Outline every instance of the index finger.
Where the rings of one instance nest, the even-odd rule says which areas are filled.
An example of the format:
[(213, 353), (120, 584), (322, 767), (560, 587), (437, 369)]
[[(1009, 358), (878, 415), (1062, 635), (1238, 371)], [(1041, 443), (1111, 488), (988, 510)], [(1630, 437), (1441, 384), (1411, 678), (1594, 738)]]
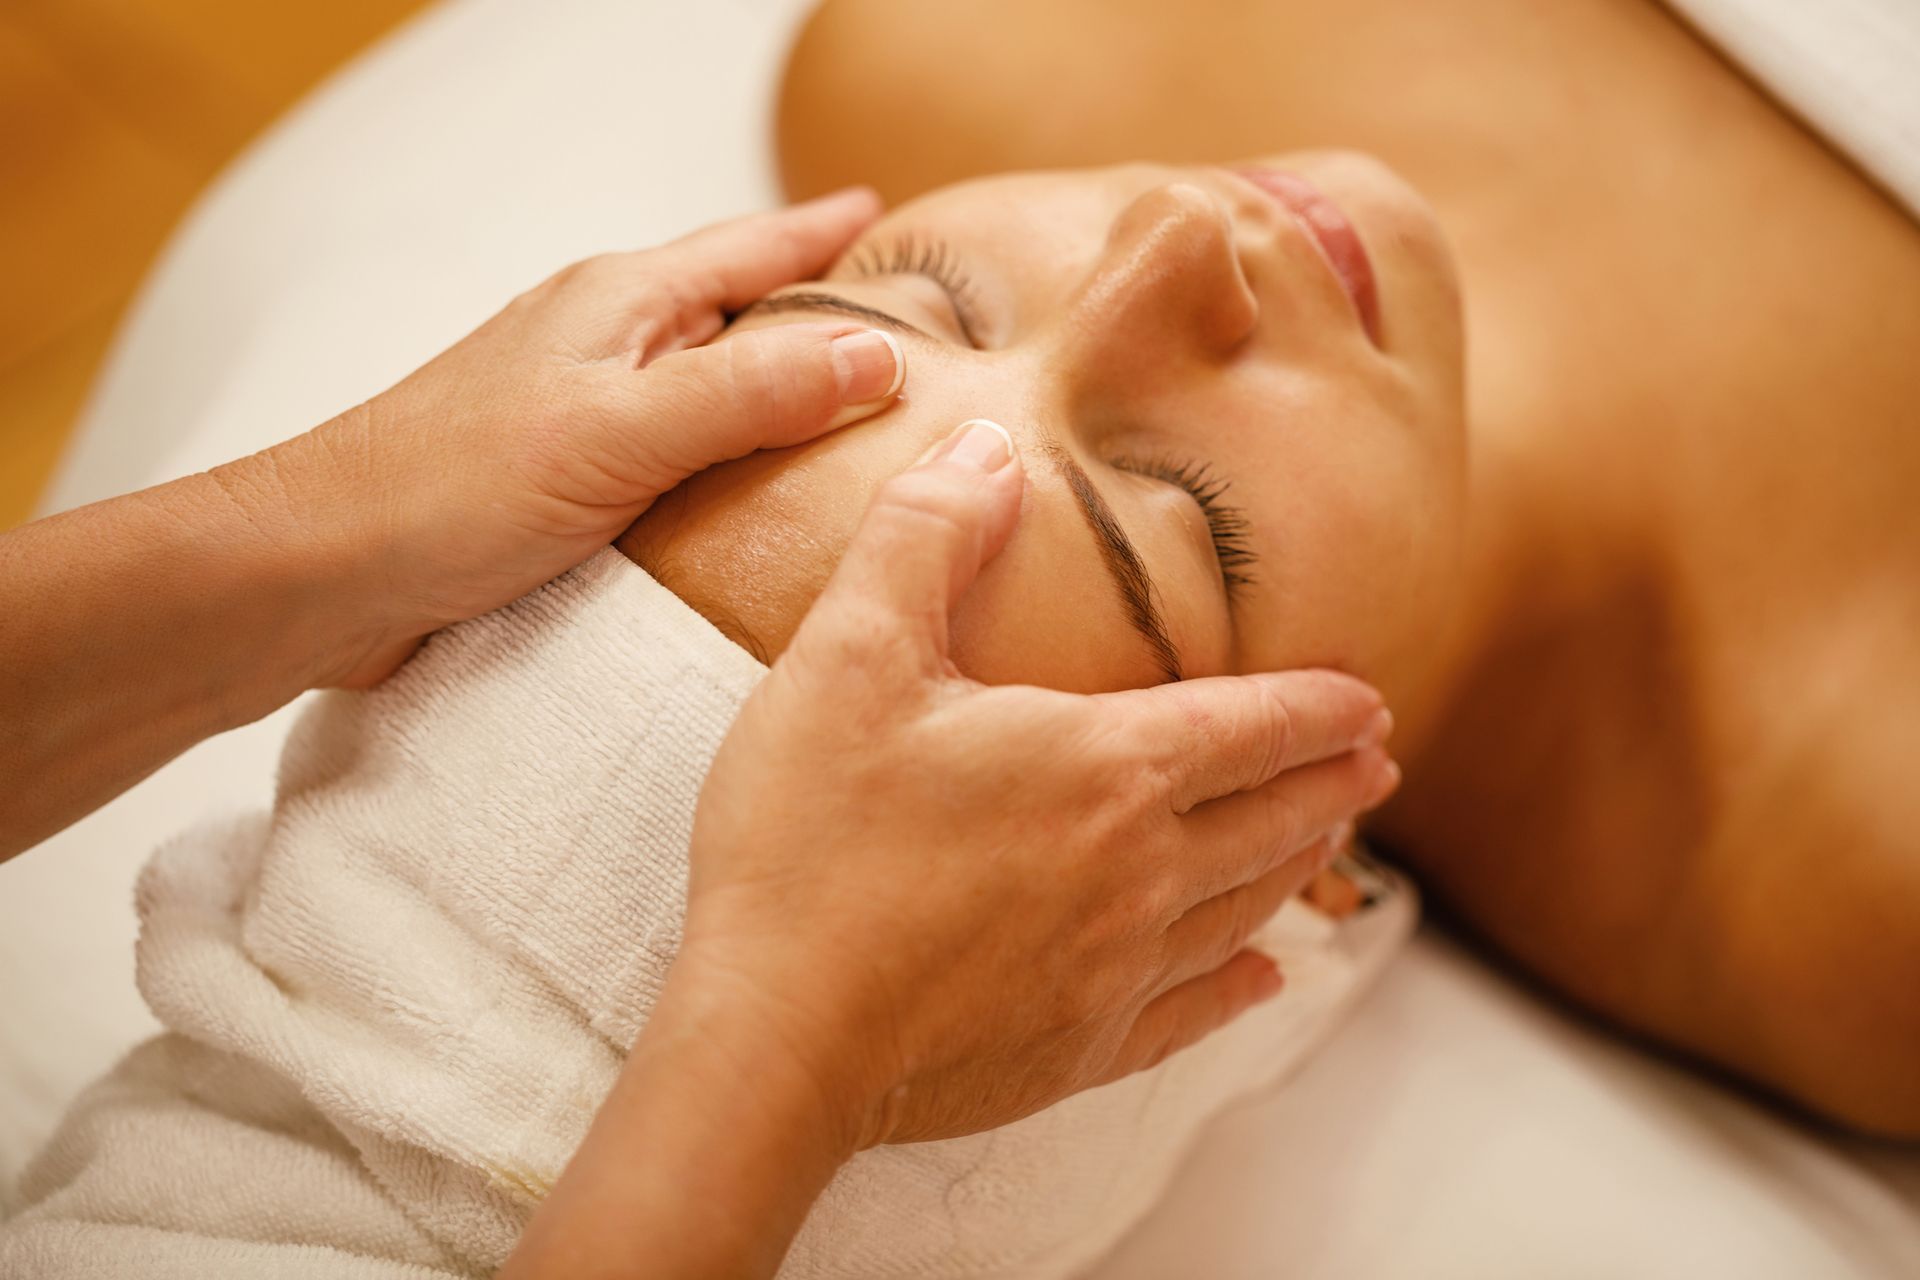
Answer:
[(1384, 741), (1393, 723), (1378, 691), (1355, 677), (1331, 670), (1312, 669), (1242, 676), (1211, 677), (1098, 696), (1132, 721), (1133, 741), (1146, 743), (1145, 750), (1169, 781), (1171, 802), (1180, 814), (1207, 800), (1260, 786), (1286, 770)]
[(780, 287), (820, 275), (881, 212), (881, 200), (871, 188), (855, 187), (781, 210), (734, 219), (695, 232), (641, 256), (687, 283), (693, 306), (736, 311)]

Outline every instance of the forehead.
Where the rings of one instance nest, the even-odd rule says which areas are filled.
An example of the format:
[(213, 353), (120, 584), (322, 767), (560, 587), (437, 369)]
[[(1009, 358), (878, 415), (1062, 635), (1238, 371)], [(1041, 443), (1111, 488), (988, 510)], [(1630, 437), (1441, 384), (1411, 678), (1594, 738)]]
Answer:
[(1127, 166), (1110, 169), (1059, 170), (997, 175), (970, 180), (934, 190), (895, 207), (870, 228), (864, 239), (884, 238), (912, 231), (937, 234), (962, 248), (975, 244), (1001, 252), (1016, 251), (1022, 262), (1056, 263), (1069, 270), (1083, 270), (1098, 250), (1129, 193), (1149, 185), (1144, 167)]
[[(989, 563), (953, 613), (953, 658), (963, 672), (986, 683), (1027, 683), (1082, 693), (1146, 686), (1163, 678), (1145, 642), (1134, 630), (1092, 533), (1053, 450), (1072, 437), (1039, 372), (1045, 353), (1031, 349), (991, 353), (968, 351), (937, 341), (909, 339), (909, 377), (898, 404), (875, 416), (794, 448), (762, 451), (698, 474), (683, 485), (683, 497), (653, 518), (657, 545), (672, 548), (671, 562), (692, 578), (756, 584), (728, 602), (742, 624), (776, 654), (799, 615), (825, 585), (874, 493), (966, 418), (987, 417), (1006, 426), (1018, 444), (1028, 480), (1020, 521), (1007, 546)], [(844, 290), (932, 327), (914, 299), (877, 283)], [(744, 329), (805, 320), (805, 315), (748, 315), (739, 322)], [(1168, 530), (1133, 530), (1161, 555)], [(1185, 657), (1189, 638), (1176, 626), (1173, 639)]]

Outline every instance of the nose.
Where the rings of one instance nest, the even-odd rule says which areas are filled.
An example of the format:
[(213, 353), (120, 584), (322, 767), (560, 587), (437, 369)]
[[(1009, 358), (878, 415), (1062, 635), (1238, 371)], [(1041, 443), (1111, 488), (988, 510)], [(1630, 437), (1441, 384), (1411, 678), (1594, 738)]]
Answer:
[(1069, 309), (1068, 342), (1079, 349), (1068, 353), (1067, 367), (1088, 369), (1109, 380), (1131, 371), (1144, 374), (1166, 371), (1170, 361), (1213, 362), (1231, 353), (1254, 331), (1260, 308), (1238, 260), (1231, 216), (1216, 197), (1192, 183), (1174, 182), (1152, 188), (1132, 200), (1115, 219), (1099, 261)]

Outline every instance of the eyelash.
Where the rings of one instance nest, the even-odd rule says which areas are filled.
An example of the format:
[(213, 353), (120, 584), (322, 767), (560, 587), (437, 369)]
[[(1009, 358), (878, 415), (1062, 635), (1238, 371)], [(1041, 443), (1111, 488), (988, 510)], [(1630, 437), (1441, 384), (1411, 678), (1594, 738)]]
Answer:
[(1258, 560), (1250, 544), (1251, 526), (1243, 510), (1220, 501), (1230, 486), (1230, 482), (1216, 478), (1205, 464), (1160, 457), (1141, 462), (1126, 464), (1123, 469), (1178, 486), (1191, 495), (1206, 519), (1224, 582), (1230, 597), (1256, 581), (1248, 569)]
[[(1162, 457), (1124, 468), (1180, 487), (1195, 500), (1207, 522), (1225, 587), (1231, 598), (1256, 581), (1248, 569), (1258, 560), (1250, 545), (1251, 526), (1243, 510), (1220, 501), (1231, 483), (1215, 477), (1206, 465)], [(958, 323), (969, 344), (978, 347), (971, 321), (973, 288), (950, 244), (945, 240), (906, 233), (886, 242), (867, 241), (856, 248), (848, 258), (848, 266), (860, 279), (891, 275), (920, 275), (934, 281), (950, 296)]]
[(972, 285), (950, 244), (944, 240), (907, 233), (882, 243), (868, 241), (857, 247), (848, 258), (848, 267), (861, 279), (892, 275), (921, 275), (938, 284), (951, 298), (957, 323), (970, 345), (979, 347), (972, 318), (975, 313)]

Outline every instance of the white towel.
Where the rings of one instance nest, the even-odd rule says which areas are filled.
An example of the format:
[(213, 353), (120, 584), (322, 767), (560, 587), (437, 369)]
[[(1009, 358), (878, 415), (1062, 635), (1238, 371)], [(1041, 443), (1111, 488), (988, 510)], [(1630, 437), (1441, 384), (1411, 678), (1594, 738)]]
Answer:
[(1668, 0), (1670, 6), (1793, 112), (1873, 178), (1913, 216), (1920, 219), (1920, 0)]
[[(198, 831), (160, 850), (139, 886), (141, 991), (170, 1033), (144, 1045), (80, 1099), (22, 1184), (24, 1210), (0, 1235), (0, 1276), (473, 1275), (497, 1268), (577, 1144), (653, 1003), (681, 936), (688, 836), (700, 781), (730, 721), (765, 669), (637, 568), (611, 550), (514, 606), (443, 633), (380, 690), (323, 699), (289, 740), (273, 813)], [(789, 1255), (785, 1277), (1066, 1276), (1090, 1263), (1152, 1204), (1204, 1119), (1297, 1066), (1412, 925), (1411, 893), (1394, 881), (1379, 904), (1340, 926), (1295, 903), (1263, 935), (1291, 980), (1279, 999), (1168, 1063), (983, 1136), (864, 1152), (825, 1192)]]

